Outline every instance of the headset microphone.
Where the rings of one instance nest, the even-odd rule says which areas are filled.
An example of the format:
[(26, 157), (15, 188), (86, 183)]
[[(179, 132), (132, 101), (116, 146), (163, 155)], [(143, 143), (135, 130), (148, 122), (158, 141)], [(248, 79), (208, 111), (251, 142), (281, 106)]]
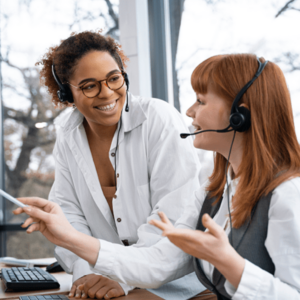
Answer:
[(193, 133), (184, 133), (180, 134), (180, 136), (183, 140), (184, 139), (189, 136), (191, 135), (195, 135), (206, 132), (216, 132), (221, 133), (230, 132), (234, 130), (235, 129), (230, 129), (230, 130), (228, 129), (232, 126), (230, 124), (229, 126), (223, 129), (217, 130), (210, 129), (208, 130), (203, 130)]

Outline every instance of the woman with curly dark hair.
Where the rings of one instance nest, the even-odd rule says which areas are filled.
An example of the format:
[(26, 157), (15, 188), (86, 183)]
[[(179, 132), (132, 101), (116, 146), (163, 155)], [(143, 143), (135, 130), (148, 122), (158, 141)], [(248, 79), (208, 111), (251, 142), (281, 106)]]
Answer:
[[(117, 43), (112, 38), (103, 36), (98, 32), (85, 32), (71, 35), (58, 46), (50, 48), (41, 61), (41, 80), (47, 89), (55, 105), (59, 107), (73, 106), (72, 111), (59, 121), (60, 128), (53, 153), (56, 161), (55, 180), (48, 199), (59, 204), (70, 223), (79, 231), (102, 240), (101, 253), (110, 253), (115, 243), (133, 247), (150, 246), (158, 242), (161, 238), (158, 230), (148, 224), (147, 220), (158, 218), (157, 210), (165, 210), (174, 223), (180, 216), (185, 204), (199, 184), (197, 179), (199, 167), (198, 159), (191, 143), (184, 143), (179, 137), (179, 133), (186, 130), (182, 117), (176, 110), (164, 101), (133, 96), (128, 91), (129, 80), (125, 70), (127, 58)], [(89, 297), (116, 297), (127, 293), (132, 287), (93, 273), (88, 263), (71, 252), (57, 246), (55, 251), (57, 259), (66, 271), (73, 274), (74, 283), (70, 295), (78, 297), (85, 297), (77, 287), (86, 282), (90, 284)]]

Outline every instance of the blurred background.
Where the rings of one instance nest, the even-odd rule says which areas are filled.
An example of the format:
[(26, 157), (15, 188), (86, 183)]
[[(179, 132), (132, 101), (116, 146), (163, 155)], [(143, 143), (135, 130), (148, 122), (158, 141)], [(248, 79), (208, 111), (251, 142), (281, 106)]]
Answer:
[[(65, 110), (55, 109), (47, 92), (39, 83), (39, 68), (35, 65), (42, 57), (49, 47), (54, 46), (74, 32), (102, 29), (103, 34), (108, 34), (119, 41), (130, 60), (127, 69), (129, 75), (131, 93), (143, 96), (159, 98), (175, 106), (183, 115), (188, 126), (192, 123), (185, 115), (186, 110), (196, 99), (190, 84), (190, 77), (193, 70), (200, 62), (213, 55), (225, 53), (240, 53), (251, 52), (277, 63), (283, 70), (290, 90), (298, 139), (300, 139), (300, 0), (170, 0), (0, 0), (0, 94), (1, 98), (0, 117), (0, 187), (15, 197), (28, 196), (36, 196), (47, 198), (54, 179), (54, 163), (52, 152), (58, 128), (55, 124), (55, 119), (63, 117)], [(24, 217), (12, 216), (13, 204), (0, 198), (0, 256), (23, 258), (53, 257), (54, 246), (38, 233), (27, 235), (20, 227)], [(200, 180), (204, 181), (212, 170), (212, 153), (199, 150), (199, 157), (203, 167)]]

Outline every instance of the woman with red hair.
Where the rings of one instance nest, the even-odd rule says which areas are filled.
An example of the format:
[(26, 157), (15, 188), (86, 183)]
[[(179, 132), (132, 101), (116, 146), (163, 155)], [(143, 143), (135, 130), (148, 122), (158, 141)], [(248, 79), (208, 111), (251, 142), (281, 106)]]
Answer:
[[(220, 299), (300, 299), (300, 148), (295, 133), (292, 110), (289, 92), (282, 72), (276, 64), (249, 54), (231, 54), (211, 57), (197, 66), (192, 75), (192, 85), (197, 97), (196, 101), (186, 112), (193, 120), (196, 132), (202, 131), (195, 138), (194, 147), (215, 151), (215, 164), (213, 172), (207, 183), (200, 188), (180, 219), (173, 226), (163, 212), (159, 213), (161, 220), (151, 220), (150, 223), (160, 228), (168, 239), (164, 239), (150, 248), (126, 249), (139, 263), (138, 273), (119, 267), (126, 257), (118, 255), (118, 244), (111, 254), (111, 270), (101, 268), (101, 246), (94, 238), (81, 235), (69, 226), (58, 206), (39, 199), (22, 198), (22, 202), (35, 206), (16, 210), (17, 213), (25, 212), (31, 216), (22, 226), (27, 226), (34, 221), (39, 222), (30, 226), (28, 232), (39, 230), (51, 241), (67, 248), (86, 260), (95, 268), (117, 280), (143, 287), (157, 286), (157, 278), (163, 278), (161, 283), (177, 278), (191, 271), (192, 263), (200, 281)], [(152, 262), (151, 269), (146, 269), (145, 261)], [(67, 228), (71, 232), (68, 238), (64, 232)]]
[[(198, 100), (187, 110), (187, 115), (192, 118), (196, 131), (204, 131), (195, 137), (194, 147), (215, 152), (215, 166), (207, 185), (196, 192), (196, 200), (174, 227), (163, 213), (159, 213), (162, 221), (151, 220), (152, 224), (163, 230), (163, 234), (173, 243), (187, 253), (193, 256), (194, 267), (200, 281), (221, 299), (300, 299), (300, 148), (295, 132), (290, 96), (283, 73), (278, 66), (263, 59), (258, 60), (254, 55), (216, 55), (201, 63), (192, 73), (192, 85)], [(251, 120), (245, 129), (222, 133), (214, 132), (205, 132), (205, 130), (225, 128), (233, 122), (235, 101), (239, 101), (238, 111)], [(181, 229), (174, 228), (180, 223), (199, 230)], [(259, 62), (260, 67), (256, 74)]]

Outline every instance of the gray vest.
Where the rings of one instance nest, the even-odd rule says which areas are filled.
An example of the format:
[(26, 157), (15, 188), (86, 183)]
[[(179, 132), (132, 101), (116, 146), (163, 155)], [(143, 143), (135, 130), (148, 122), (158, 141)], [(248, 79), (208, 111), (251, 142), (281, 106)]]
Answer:
[[(261, 197), (253, 209), (250, 218), (238, 229), (232, 228), (233, 243), (233, 247), (241, 256), (269, 273), (274, 274), (275, 267), (269, 255), (265, 246), (265, 241), (267, 236), (268, 224), (268, 214), (272, 191), (268, 195)], [(212, 282), (207, 278), (198, 259), (194, 257), (193, 262), (195, 271), (200, 282), (208, 289), (217, 295), (218, 300), (226, 300), (231, 298), (226, 291), (224, 285), (226, 280), (224, 276), (215, 268), (213, 272)], [(202, 217), (206, 212), (213, 218), (219, 210), (223, 198), (215, 205), (212, 203), (217, 199), (214, 197), (210, 199), (209, 194), (204, 201), (200, 214), (196, 229), (203, 231), (205, 231), (205, 228), (202, 223)]]

